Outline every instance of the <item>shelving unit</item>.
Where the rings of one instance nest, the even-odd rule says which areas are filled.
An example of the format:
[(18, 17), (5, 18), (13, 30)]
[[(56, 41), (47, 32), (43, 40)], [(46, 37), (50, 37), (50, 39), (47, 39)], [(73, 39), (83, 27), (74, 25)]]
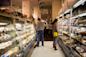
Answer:
[[(67, 57), (86, 57), (86, 19), (85, 21), (86, 17), (86, 0), (79, 0), (74, 6), (67, 10), (62, 14), (58, 17), (58, 30), (60, 34), (61, 32), (59, 39), (58, 40), (60, 41), (58, 42), (60, 46), (64, 52), (66, 56)], [(65, 18), (60, 18), (60, 17), (64, 17)]]
[[(26, 57), (26, 55), (29, 51), (30, 53), (30, 51), (33, 46), (35, 42), (35, 34), (36, 34), (34, 26), (32, 23), (28, 23), (28, 21), (31, 22), (28, 20), (26, 19), (28, 18), (17, 16), (12, 13), (9, 14), (4, 12), (4, 13), (0, 11), (0, 24), (1, 22), (0, 27), (3, 29), (1, 30), (0, 31), (0, 57)], [(1, 24), (4, 23), (4, 25)], [(25, 51), (28, 50), (27, 52)]]

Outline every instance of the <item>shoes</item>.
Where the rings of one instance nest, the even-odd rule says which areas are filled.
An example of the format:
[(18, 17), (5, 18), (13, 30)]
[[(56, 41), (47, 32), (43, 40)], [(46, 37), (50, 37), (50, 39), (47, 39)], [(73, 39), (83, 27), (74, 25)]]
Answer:
[(54, 50), (58, 50), (54, 44), (53, 46)]
[(33, 47), (36, 48), (36, 45)]
[[(35, 45), (34, 48), (39, 47), (39, 45)], [(42, 46), (44, 46), (43, 44)]]
[(42, 46), (44, 46), (44, 43), (42, 43)]
[(54, 48), (54, 50), (59, 50), (56, 48)]

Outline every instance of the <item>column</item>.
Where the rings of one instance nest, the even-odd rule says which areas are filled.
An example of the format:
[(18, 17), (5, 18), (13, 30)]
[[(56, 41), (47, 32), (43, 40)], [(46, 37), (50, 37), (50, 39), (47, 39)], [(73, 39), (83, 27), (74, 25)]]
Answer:
[(52, 3), (52, 19), (54, 19), (58, 16), (58, 12), (59, 12), (62, 6), (61, 4), (61, 0), (53, 0)]
[(31, 1), (29, 0), (22, 0), (22, 13), (26, 15), (27, 15), (28, 19), (31, 15)]
[(41, 17), (41, 14), (39, 6), (34, 6), (33, 18), (34, 17), (36, 19)]

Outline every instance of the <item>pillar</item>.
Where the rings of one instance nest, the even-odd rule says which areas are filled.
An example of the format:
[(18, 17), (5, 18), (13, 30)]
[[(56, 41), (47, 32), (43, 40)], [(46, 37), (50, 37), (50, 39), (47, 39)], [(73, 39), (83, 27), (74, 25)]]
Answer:
[(37, 5), (38, 6), (34, 6), (34, 11), (33, 9), (34, 13), (33, 11), (33, 17), (36, 19), (41, 17), (41, 12), (39, 6)]
[(22, 13), (26, 15), (28, 16), (26, 17), (30, 17), (31, 15), (31, 1), (29, 0), (22, 0)]
[(53, 0), (52, 3), (52, 19), (54, 19), (58, 16), (58, 12), (59, 12), (62, 6), (62, 4), (61, 0)]

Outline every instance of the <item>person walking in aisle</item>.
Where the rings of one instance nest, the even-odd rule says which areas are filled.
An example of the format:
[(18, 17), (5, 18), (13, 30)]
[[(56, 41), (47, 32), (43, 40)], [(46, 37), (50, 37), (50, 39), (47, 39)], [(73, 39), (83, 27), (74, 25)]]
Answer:
[(52, 33), (53, 37), (53, 46), (54, 50), (57, 50), (57, 40), (58, 36), (57, 25), (57, 19), (55, 19), (52, 23), (52, 27), (53, 35)]
[(36, 46), (39, 46), (39, 43), (41, 39), (42, 45), (43, 47), (44, 45), (44, 29), (45, 23), (42, 19), (38, 18), (38, 21), (36, 27), (37, 35), (36, 39), (37, 41)]

